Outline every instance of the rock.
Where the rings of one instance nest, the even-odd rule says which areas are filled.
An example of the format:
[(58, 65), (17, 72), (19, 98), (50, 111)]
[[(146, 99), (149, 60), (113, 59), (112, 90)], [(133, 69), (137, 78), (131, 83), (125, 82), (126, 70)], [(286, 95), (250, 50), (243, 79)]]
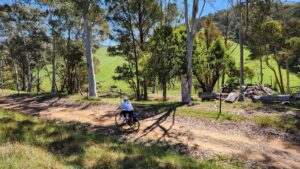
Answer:
[(269, 103), (275, 103), (290, 102), (292, 97), (290, 96), (292, 95), (281, 95), (275, 96), (269, 95), (267, 96), (253, 96), (252, 100), (255, 101), (259, 101)]
[(277, 93), (271, 89), (267, 87), (259, 86), (247, 86), (244, 90), (243, 88), (243, 92), (246, 97), (259, 96), (275, 95), (273, 94)]
[(229, 94), (225, 99), (224, 101), (227, 102), (232, 103), (238, 100), (239, 96), (239, 93), (235, 92), (233, 92), (229, 93)]
[[(220, 93), (199, 93), (198, 95), (202, 100), (203, 101), (207, 101), (212, 100), (219, 99), (220, 95)], [(221, 93), (221, 98), (223, 99), (227, 97), (228, 95), (228, 93)]]

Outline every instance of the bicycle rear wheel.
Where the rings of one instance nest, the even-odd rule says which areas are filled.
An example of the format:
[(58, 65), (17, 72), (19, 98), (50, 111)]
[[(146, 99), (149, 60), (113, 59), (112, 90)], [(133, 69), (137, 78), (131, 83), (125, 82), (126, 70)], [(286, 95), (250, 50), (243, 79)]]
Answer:
[(138, 120), (139, 119), (134, 119), (136, 120), (132, 120), (134, 121), (130, 123), (129, 126), (130, 126), (132, 130), (137, 131), (139, 130), (140, 124)]

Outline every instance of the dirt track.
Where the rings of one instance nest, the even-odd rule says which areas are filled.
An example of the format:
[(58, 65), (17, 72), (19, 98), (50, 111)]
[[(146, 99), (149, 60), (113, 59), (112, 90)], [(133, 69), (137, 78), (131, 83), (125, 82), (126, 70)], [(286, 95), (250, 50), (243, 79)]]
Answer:
[[(258, 164), (264, 168), (300, 168), (300, 146), (290, 140), (285, 138), (283, 133), (276, 133), (271, 129), (262, 129), (274, 135), (271, 136), (262, 132), (258, 132), (259, 134), (252, 135), (251, 133), (259, 128), (250, 124), (246, 123), (218, 122), (186, 119), (176, 116), (176, 108), (162, 113), (156, 113), (144, 110), (141, 116), (141, 126), (139, 132), (126, 135), (137, 142), (142, 142), (146, 140), (150, 140), (164, 142), (170, 142), (176, 145), (180, 145), (181, 150), (190, 153), (199, 158), (212, 154), (225, 155), (231, 155), (239, 157)], [(104, 128), (114, 133), (116, 129), (114, 120), (115, 106), (109, 105), (90, 106), (71, 103), (67, 103), (62, 100), (52, 99), (37, 99), (29, 97), (16, 97), (0, 96), (0, 106), (1, 108), (15, 111), (40, 117), (40, 118), (57, 120), (67, 122), (77, 122), (85, 124), (88, 126)]]

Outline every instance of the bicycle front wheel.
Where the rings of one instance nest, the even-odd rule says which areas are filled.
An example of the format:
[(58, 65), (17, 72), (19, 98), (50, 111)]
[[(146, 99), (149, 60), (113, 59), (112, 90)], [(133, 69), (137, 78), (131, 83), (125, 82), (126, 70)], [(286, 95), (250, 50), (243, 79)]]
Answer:
[(121, 127), (124, 126), (125, 118), (121, 113), (117, 113), (115, 116), (115, 121), (117, 126)]

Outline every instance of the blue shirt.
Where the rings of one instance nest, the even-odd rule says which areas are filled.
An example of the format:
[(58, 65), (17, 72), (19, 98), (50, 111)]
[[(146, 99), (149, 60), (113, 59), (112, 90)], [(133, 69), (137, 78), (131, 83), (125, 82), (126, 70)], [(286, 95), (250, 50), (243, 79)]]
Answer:
[(120, 105), (119, 108), (126, 111), (133, 111), (134, 110), (132, 105), (130, 101), (126, 101)]

